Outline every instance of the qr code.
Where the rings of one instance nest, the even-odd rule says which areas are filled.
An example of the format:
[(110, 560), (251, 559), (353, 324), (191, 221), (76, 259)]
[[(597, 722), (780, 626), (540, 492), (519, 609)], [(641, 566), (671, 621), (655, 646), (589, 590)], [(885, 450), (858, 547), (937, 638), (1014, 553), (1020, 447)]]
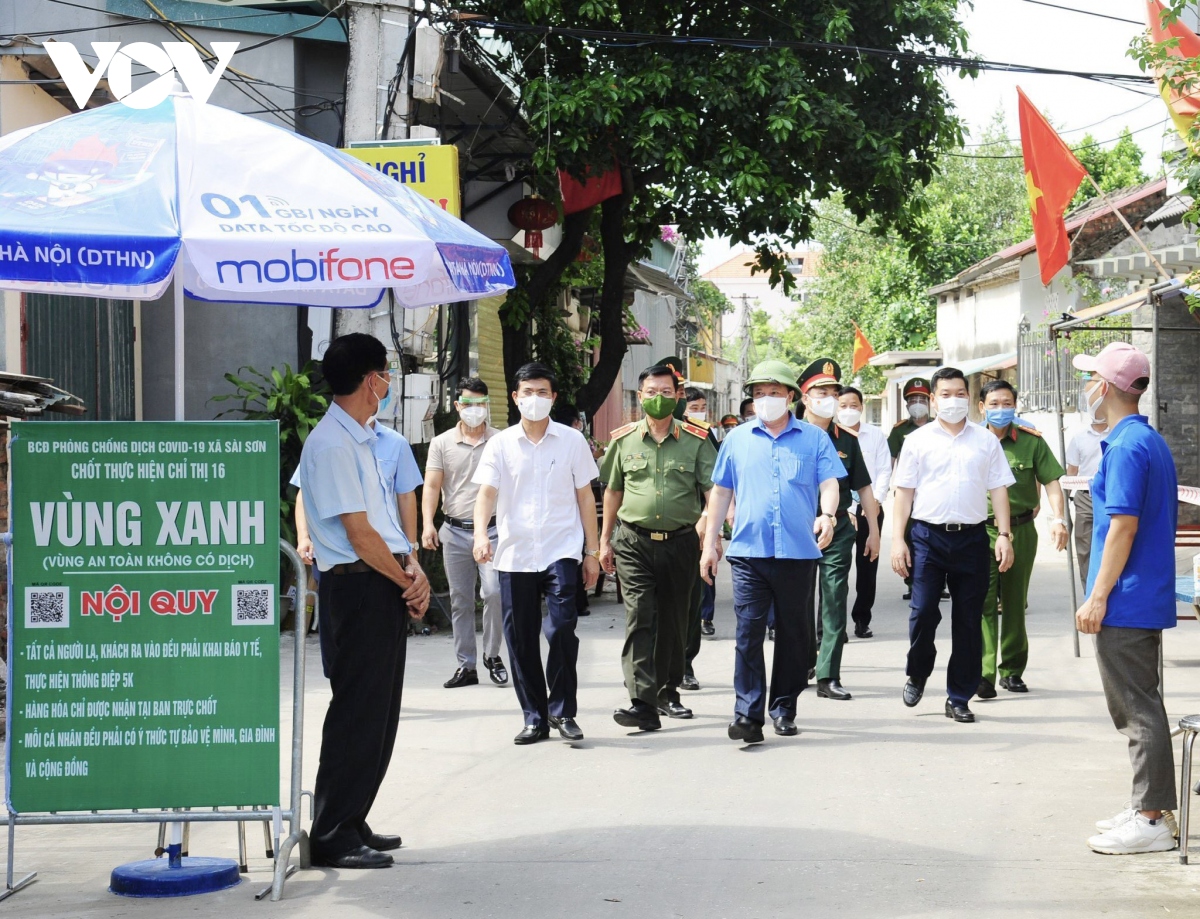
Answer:
[(68, 628), (70, 624), (70, 610), (69, 605), (70, 589), (66, 587), (26, 587), (25, 592), (25, 628)]
[(233, 585), (233, 602), (232, 621), (233, 625), (273, 625), (275, 621), (275, 609), (274, 584), (259, 584), (257, 585)]

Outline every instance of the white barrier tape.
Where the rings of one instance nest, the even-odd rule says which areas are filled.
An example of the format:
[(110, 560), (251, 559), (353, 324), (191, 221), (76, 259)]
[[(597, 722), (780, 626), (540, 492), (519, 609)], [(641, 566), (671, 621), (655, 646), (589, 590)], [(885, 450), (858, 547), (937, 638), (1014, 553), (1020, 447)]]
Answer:
[[(1090, 479), (1080, 476), (1064, 476), (1059, 480), (1062, 487), (1068, 491), (1081, 490), (1086, 491), (1090, 490)], [(1178, 490), (1178, 500), (1183, 503), (1200, 506), (1200, 487), (1179, 485)]]

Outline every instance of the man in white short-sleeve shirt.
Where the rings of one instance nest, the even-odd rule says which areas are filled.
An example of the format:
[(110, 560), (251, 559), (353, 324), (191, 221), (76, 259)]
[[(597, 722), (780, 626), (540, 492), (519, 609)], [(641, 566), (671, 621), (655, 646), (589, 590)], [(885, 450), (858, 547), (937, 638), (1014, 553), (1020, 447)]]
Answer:
[[(1102, 454), (1102, 444), (1108, 433), (1108, 423), (1093, 419), (1090, 424), (1081, 428), (1073, 435), (1066, 448), (1066, 472), (1068, 476), (1080, 476), (1091, 480), (1098, 470)], [(1089, 488), (1072, 491), (1071, 498), (1074, 509), (1073, 537), (1079, 568), (1078, 573), (1085, 590), (1089, 572), (1093, 519), (1092, 495)]]
[[(893, 570), (903, 577), (912, 572), (910, 639), (903, 700), (909, 708), (918, 704), (934, 665), (936, 628), (942, 617), (938, 608), (941, 591), (948, 586), (952, 604), (952, 651), (947, 669), (946, 717), (962, 723), (976, 720), (967, 703), (979, 686), (982, 670), (982, 611), (990, 580), (989, 538), (986, 527), (989, 493), (998, 532), (995, 552), (1001, 573), (1011, 567), (1013, 557), (1007, 487), (1016, 481), (998, 440), (987, 428), (967, 421), (969, 392), (964, 374), (950, 367), (939, 369), (930, 379), (938, 418), (906, 436), (892, 479), (895, 496), (891, 561)], [(910, 515), (912, 520), (912, 554), (903, 539)]]
[[(567, 740), (582, 740), (583, 734), (576, 723), (578, 637), (575, 633), (577, 575), (583, 546), (584, 589), (593, 587), (599, 575), (597, 515), (591, 481), (600, 475), (585, 437), (577, 430), (550, 420), (550, 412), (557, 394), (557, 382), (551, 369), (533, 362), (517, 370), (513, 398), (523, 419), (488, 440), (473, 480), (479, 487), (474, 513), (474, 557), (481, 564), (491, 561), (499, 575), (504, 632), (512, 667), (512, 681), (524, 714), (525, 726), (513, 741), (521, 745), (547, 739), (551, 725)], [(544, 631), (549, 647), (545, 671), (542, 667), (539, 630)], [(495, 515), (497, 542), (494, 551), (487, 535), (488, 523)], [(540, 597), (546, 597), (547, 615), (543, 624)]]

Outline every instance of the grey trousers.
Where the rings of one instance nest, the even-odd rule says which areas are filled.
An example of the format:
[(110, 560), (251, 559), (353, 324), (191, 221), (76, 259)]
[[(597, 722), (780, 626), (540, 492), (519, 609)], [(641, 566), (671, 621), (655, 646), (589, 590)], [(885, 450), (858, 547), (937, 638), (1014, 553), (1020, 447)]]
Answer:
[(1170, 726), (1159, 689), (1158, 660), (1162, 637), (1161, 630), (1140, 629), (1102, 626), (1096, 637), (1096, 655), (1107, 704), (1114, 726), (1128, 738), (1129, 756), (1134, 773), (1130, 806), (1139, 810), (1174, 810), (1177, 806), (1176, 777)]
[(1076, 490), (1071, 498), (1074, 506), (1073, 533), (1074, 546), (1078, 563), (1078, 573), (1085, 590), (1088, 576), (1093, 524), (1093, 505), (1090, 491)]
[[(476, 669), (475, 606), (476, 575), (479, 579), (479, 592), (484, 604), (483, 621), (483, 653), (486, 658), (498, 657), (502, 635), (502, 612), (498, 577), (490, 562), (480, 565), (475, 561), (472, 553), (474, 538), (473, 533), (444, 523), (438, 532), (442, 545), (444, 566), (450, 590), (452, 627), (458, 666), (472, 669)], [(496, 528), (491, 528), (488, 533), (494, 553), (497, 543)]]

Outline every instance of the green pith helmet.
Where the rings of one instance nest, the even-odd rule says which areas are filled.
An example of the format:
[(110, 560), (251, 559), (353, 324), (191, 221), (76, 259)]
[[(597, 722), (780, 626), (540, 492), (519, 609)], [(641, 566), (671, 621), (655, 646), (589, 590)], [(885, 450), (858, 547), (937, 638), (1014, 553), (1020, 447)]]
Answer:
[(766, 360), (755, 365), (744, 385), (744, 391), (751, 396), (754, 384), (772, 382), (781, 384), (794, 391), (798, 390), (797, 377), (797, 371), (785, 361), (779, 360)]

